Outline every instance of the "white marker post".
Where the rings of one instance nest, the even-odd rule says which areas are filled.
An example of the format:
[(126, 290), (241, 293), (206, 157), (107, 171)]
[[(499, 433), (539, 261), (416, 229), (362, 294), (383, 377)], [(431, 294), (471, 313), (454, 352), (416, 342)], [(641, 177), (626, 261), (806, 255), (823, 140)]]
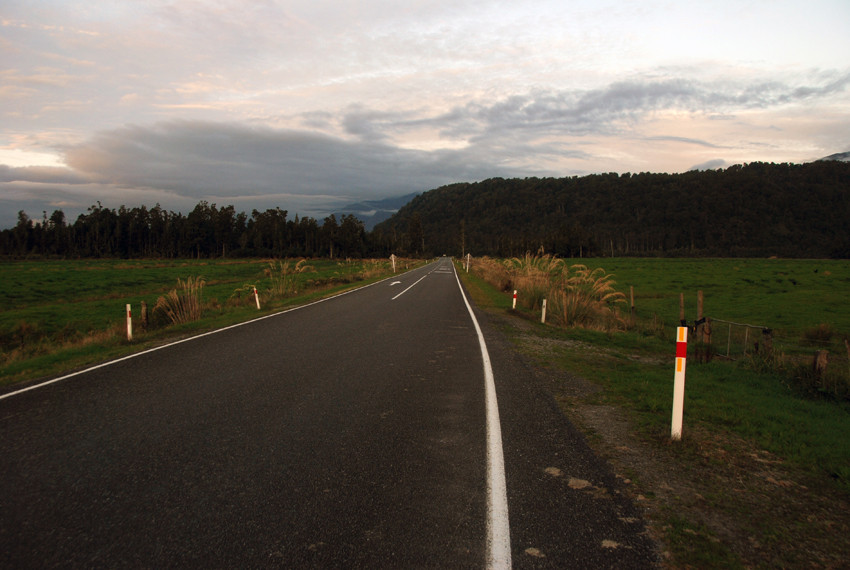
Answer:
[(685, 374), (687, 350), (687, 341), (688, 331), (687, 327), (678, 327), (677, 332), (674, 385), (673, 407), (672, 414), (671, 439), (676, 441), (681, 440), (683, 419), (683, 411), (685, 384)]
[(132, 340), (132, 323), (131, 308), (131, 304), (126, 304), (126, 318), (127, 338), (128, 342)]
[(471, 258), (471, 255), (468, 253), (467, 254), (467, 258), (466, 271), (468, 274), (469, 270)]
[(396, 271), (396, 256), (393, 254), (391, 254), (390, 258), (392, 263), (393, 273), (397, 272)]
[(542, 304), (542, 308), (541, 323), (545, 323), (546, 314), (547, 300), (543, 298)]
[(517, 296), (517, 290), (514, 290), (513, 293), (512, 309), (516, 310)]
[(255, 299), (256, 305), (258, 310), (261, 308), (256, 287), (253, 288), (253, 292)]

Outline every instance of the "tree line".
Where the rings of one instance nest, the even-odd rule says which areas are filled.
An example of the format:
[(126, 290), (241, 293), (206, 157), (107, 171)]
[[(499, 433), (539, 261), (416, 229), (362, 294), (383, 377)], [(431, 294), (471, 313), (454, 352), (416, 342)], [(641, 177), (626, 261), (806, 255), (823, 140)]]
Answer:
[(693, 171), (680, 174), (614, 173), (562, 178), (489, 179), (480, 182), (452, 184), (419, 195), (388, 220), (374, 228), (385, 236), (396, 236), (388, 243), (438, 255), (444, 253), (516, 257), (528, 252), (543, 252), (565, 257), (598, 256), (709, 256), (728, 257), (765, 256), (850, 258), (850, 162), (820, 161), (806, 164), (753, 163), (732, 166), (724, 170)]
[(765, 256), (850, 258), (850, 163), (826, 160), (805, 164), (750, 163), (721, 170), (693, 171), (680, 174), (613, 173), (561, 178), (490, 179), (479, 182), (453, 184), (422, 193), (369, 233), (354, 215), (329, 216), (320, 221), (310, 217), (288, 218), (288, 211), (277, 208), (247, 213), (201, 201), (187, 216), (157, 206), (110, 209), (95, 205), (69, 223), (60, 209), (33, 221), (21, 210), (15, 228), (0, 231), (0, 255), (7, 257), (47, 256), (144, 258), (149, 257), (385, 257), (391, 254), (422, 256), (466, 254), (514, 257), (530, 252), (572, 257), (620, 255), (752, 257)]
[(69, 223), (60, 209), (48, 216), (45, 211), (42, 220), (32, 220), (21, 210), (14, 228), (0, 231), (0, 255), (19, 258), (36, 256), (83, 258), (115, 257), (126, 258), (297, 257), (365, 257), (383, 253), (366, 232), (363, 223), (353, 215), (327, 216), (322, 222), (310, 217), (288, 218), (288, 211), (277, 208), (238, 214), (232, 205), (221, 207), (202, 201), (187, 215), (165, 210), (159, 206), (110, 209), (98, 203)]

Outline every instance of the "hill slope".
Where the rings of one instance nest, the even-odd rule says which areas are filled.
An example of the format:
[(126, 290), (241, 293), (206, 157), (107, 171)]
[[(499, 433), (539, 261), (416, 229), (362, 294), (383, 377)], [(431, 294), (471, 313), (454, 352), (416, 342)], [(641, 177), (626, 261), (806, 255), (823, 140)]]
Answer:
[(400, 209), (397, 214), (375, 227), (375, 236), (400, 252), (416, 253), (515, 256), (542, 250), (564, 257), (591, 255), (680, 255), (830, 257), (850, 257), (850, 162), (821, 161), (802, 165), (755, 163), (732, 166), (725, 170), (693, 171), (680, 174), (604, 174), (565, 178), (491, 179), (476, 183), (458, 183), (425, 192)]

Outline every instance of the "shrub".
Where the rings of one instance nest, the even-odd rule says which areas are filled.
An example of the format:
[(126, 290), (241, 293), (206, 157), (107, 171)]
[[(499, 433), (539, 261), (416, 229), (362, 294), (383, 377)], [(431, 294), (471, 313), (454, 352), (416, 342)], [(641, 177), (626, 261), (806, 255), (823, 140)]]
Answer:
[(806, 343), (812, 345), (828, 345), (834, 334), (834, 332), (829, 324), (824, 324), (823, 323), (815, 327), (805, 330), (803, 334)]

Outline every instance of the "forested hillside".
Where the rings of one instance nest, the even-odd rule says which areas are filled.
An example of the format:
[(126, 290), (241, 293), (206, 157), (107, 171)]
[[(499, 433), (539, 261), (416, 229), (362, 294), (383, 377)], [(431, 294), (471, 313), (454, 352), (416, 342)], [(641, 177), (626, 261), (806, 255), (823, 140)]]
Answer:
[(410, 253), (515, 256), (540, 251), (566, 257), (601, 255), (646, 255), (850, 257), (850, 162), (820, 161), (806, 164), (753, 163), (724, 170), (693, 171), (681, 174), (604, 174), (565, 178), (488, 179), (483, 182), (455, 184), (435, 189), (418, 196), (388, 221), (376, 226), (374, 234), (395, 249)]

